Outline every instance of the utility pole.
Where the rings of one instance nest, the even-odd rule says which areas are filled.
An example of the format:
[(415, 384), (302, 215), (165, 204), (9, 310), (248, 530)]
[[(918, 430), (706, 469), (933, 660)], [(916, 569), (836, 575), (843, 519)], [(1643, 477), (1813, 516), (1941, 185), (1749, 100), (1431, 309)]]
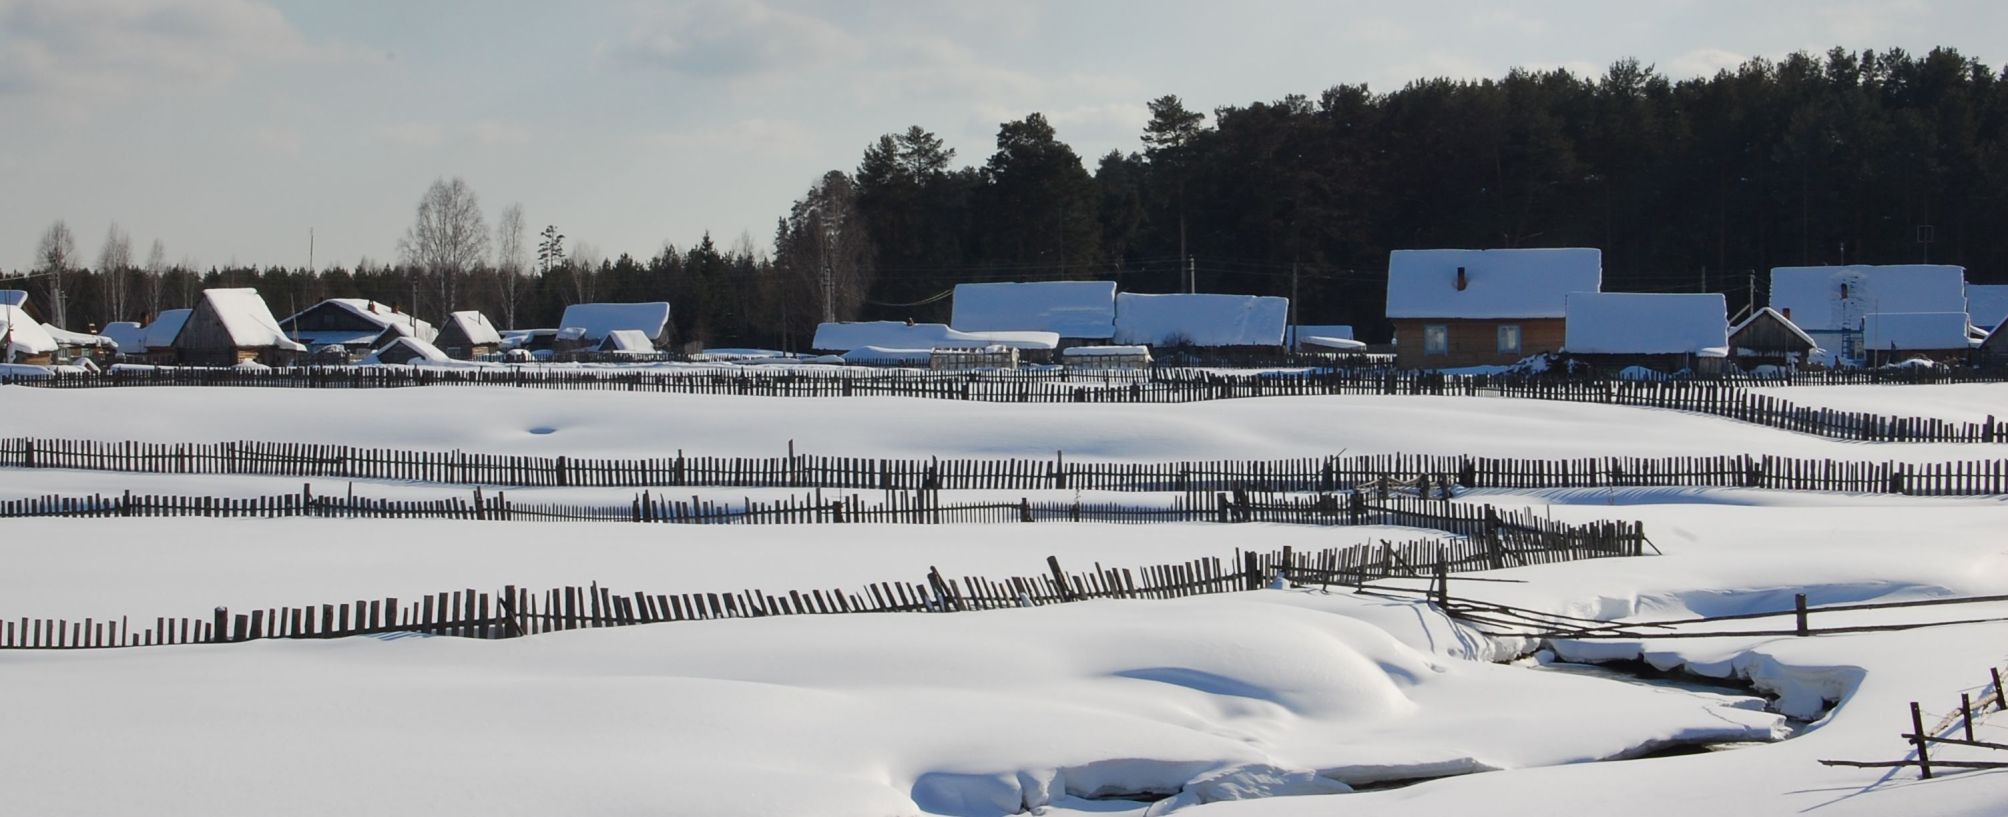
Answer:
[(1189, 255), (1186, 259), (1186, 264), (1187, 294), (1196, 293), (1196, 262)]
[(834, 287), (832, 271), (829, 263), (826, 258), (821, 267), (821, 285), (823, 300), (823, 323), (835, 323), (833, 296)]
[(313, 272), (317, 271), (314, 265), (315, 237), (314, 228), (310, 226), (309, 237), (309, 258), (308, 271)]
[(1294, 328), (1298, 323), (1298, 263), (1293, 261), (1291, 272), (1289, 312), (1289, 323)]

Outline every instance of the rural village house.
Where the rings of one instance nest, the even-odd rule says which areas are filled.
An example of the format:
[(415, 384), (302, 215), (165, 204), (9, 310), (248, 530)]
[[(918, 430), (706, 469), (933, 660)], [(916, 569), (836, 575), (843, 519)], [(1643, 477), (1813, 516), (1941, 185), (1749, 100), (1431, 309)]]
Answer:
[(1289, 300), (1281, 297), (1214, 294), (1154, 294), (1124, 293), (1117, 295), (1115, 343), (1156, 347), (1194, 347), (1273, 350), (1283, 346), (1289, 311)]
[(1564, 356), (1573, 363), (1585, 364), (1603, 375), (1618, 375), (1630, 368), (1642, 368), (1665, 374), (1686, 371), (1704, 375), (1720, 374), (1728, 352), (1725, 296), (1717, 293), (1617, 293), (1581, 292), (1566, 295)]
[(1058, 336), (1060, 349), (1086, 343), (1107, 343), (1116, 333), (1116, 283), (1095, 281), (1030, 282), (964, 283), (954, 288), (950, 326), (964, 332), (1021, 331), (1050, 332)]
[(449, 314), (433, 344), (451, 357), (461, 360), (469, 360), (498, 351), (502, 343), (500, 334), (484, 314), (478, 311), (457, 311)]
[(363, 359), (360, 364), (367, 365), (378, 364), (401, 365), (429, 362), (444, 362), (452, 359), (432, 343), (406, 335), (395, 338)]
[(1769, 305), (1787, 316), (1824, 350), (1822, 358), (1862, 362), (1866, 357), (1865, 318), (1876, 313), (1967, 313), (1963, 266), (1917, 264), (1777, 267), (1771, 273)]
[(1438, 250), (1397, 250), (1390, 254), (1386, 315), (1394, 323), (1397, 364), (1404, 368), (1445, 368), (1512, 364), (1531, 355), (1559, 350), (1565, 342), (1566, 296), (1576, 292), (1598, 292), (1601, 288), (1601, 253), (1598, 249), (1562, 248), (1556, 249)]
[(206, 289), (172, 343), (178, 362), (185, 365), (230, 366), (250, 362), (271, 366), (288, 365), (307, 350), (305, 346), (287, 337), (256, 290), (248, 288)]
[(176, 362), (175, 341), (193, 310), (185, 308), (162, 310), (146, 327), (141, 342), (143, 359), (148, 364), (170, 365)]
[(430, 340), (437, 334), (430, 324), (382, 303), (360, 298), (335, 298), (325, 300), (280, 321), (279, 326), (286, 335), (317, 352), (332, 348), (349, 356), (380, 347), (396, 336), (385, 332), (398, 330), (423, 340)]
[(1868, 314), (1863, 320), (1862, 341), (1866, 365), (1878, 366), (1915, 358), (1922, 358), (1942, 363), (1955, 364), (1964, 363), (1978, 342), (1970, 336), (1968, 315), (1964, 312), (1908, 313), (1879, 312)]
[(620, 330), (635, 330), (647, 338), (653, 350), (667, 349), (671, 341), (669, 327), (672, 306), (666, 302), (642, 302), (638, 303), (587, 303), (570, 305), (564, 310), (552, 347), (555, 353), (593, 352), (604, 342), (610, 333)]
[(1769, 307), (1763, 307), (1730, 329), (1728, 339), (1733, 360), (1746, 371), (1762, 366), (1793, 367), (1807, 363), (1819, 350), (1817, 342), (1784, 314)]

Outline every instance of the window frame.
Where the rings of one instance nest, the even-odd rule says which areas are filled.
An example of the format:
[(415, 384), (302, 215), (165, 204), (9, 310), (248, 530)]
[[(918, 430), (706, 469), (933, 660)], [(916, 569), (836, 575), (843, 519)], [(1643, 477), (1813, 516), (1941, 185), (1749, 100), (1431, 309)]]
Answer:
[[(1522, 354), (1524, 347), (1524, 331), (1521, 324), (1516, 323), (1498, 324), (1495, 330), (1496, 346), (1498, 354)], [(1508, 347), (1506, 340), (1509, 330), (1512, 338), (1512, 345)]]
[(1449, 352), (1449, 337), (1448, 324), (1423, 324), (1423, 352), (1425, 356), (1447, 356)]

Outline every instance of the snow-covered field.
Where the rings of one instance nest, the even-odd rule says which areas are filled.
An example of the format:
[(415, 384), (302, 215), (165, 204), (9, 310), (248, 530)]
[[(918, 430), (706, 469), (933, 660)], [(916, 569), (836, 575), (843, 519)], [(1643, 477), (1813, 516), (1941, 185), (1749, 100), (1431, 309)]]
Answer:
[[(1632, 814), (1997, 815), (2008, 811), (2008, 773), (1967, 771), (1920, 783), (1914, 770), (1827, 768), (1818, 759), (1899, 760), (1912, 700), (1934, 724), (2008, 658), (2008, 622), (1883, 633), (1555, 642), (1537, 656), (1416, 602), (1305, 588), (1162, 601), (1105, 601), (983, 613), (782, 617), (578, 631), (496, 642), (420, 637), (67, 652), (0, 651), (0, 815), (531, 814), (847, 815), (1154, 814)], [(900, 399), (776, 399), (454, 388), (381, 391), (131, 389), (64, 392), (0, 387), (0, 411), (37, 436), (174, 441), (246, 439), (592, 456), (694, 453), (773, 455), (786, 449), (855, 456), (1051, 455), (1101, 459), (1255, 458), (1397, 451), (1538, 457), (1742, 453), (1921, 461), (2004, 457), (2003, 446), (1849, 444), (1670, 411), (1501, 399), (1394, 397), (1268, 398), (1173, 406), (1008, 406)], [(1153, 564), (1291, 545), (1300, 550), (1433, 535), (1409, 529), (1192, 524), (694, 526), (363, 520), (0, 520), (0, 616), (160, 616), (472, 588), (587, 583), (666, 593), (845, 586), (926, 575), (1037, 575), (1050, 554), (1072, 569)], [(1662, 555), (1514, 568), (1451, 581), (1453, 594), (1576, 616), (1649, 620), (1789, 609), (1795, 592), (1817, 605), (2008, 593), (2008, 502), (1726, 489), (1475, 491), (1458, 500), (1532, 509), (1560, 521), (1639, 520)], [(298, 491), (301, 479), (0, 470), (0, 496), (134, 492), (248, 495)], [(1654, 666), (1755, 684), (1751, 694), (1585, 676), (1540, 665), (1555, 652), (1572, 659), (1642, 659)], [(2008, 617), (1999, 603), (1816, 614), (1814, 626)], [(1931, 385), (1875, 394), (1889, 413), (1957, 418), (1985, 398)], [(625, 502), (628, 490), (511, 491), (529, 501)], [(359, 482), (358, 494), (426, 499), (458, 493), (438, 486)], [(1748, 747), (1629, 760), (1672, 745), (1731, 742)], [(1989, 715), (1976, 736), (2008, 743), (2008, 715)], [(763, 498), (762, 492), (698, 490), (709, 499)], [(1944, 748), (1941, 757), (1987, 759), (1983, 750)]]
[(1799, 405), (1908, 417), (1919, 416), (1957, 422), (1984, 422), (1991, 416), (1997, 418), (2008, 417), (2008, 383), (1961, 383), (1917, 386), (1889, 385), (1801, 386), (1777, 388), (1758, 388), (1750, 391), (1782, 398)]

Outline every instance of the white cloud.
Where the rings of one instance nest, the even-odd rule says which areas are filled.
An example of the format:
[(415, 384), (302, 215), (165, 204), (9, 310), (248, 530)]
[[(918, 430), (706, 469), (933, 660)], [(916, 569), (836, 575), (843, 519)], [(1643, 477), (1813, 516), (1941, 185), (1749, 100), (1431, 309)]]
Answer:
[(745, 154), (756, 156), (792, 156), (805, 154), (815, 142), (814, 134), (802, 123), (792, 120), (755, 117), (726, 123), (712, 127), (654, 133), (645, 140), (651, 147), (684, 151)]
[(275, 9), (261, 0), (0, 0), (0, 95), (25, 96), (76, 110), (97, 102), (151, 92), (209, 88), (230, 81), (252, 64), (343, 56), (339, 50), (312, 45)]
[(861, 42), (841, 28), (818, 17), (772, 8), (759, 0), (704, 0), (672, 14), (644, 19), (626, 41), (614, 49), (614, 56), (623, 64), (659, 68), (696, 77), (749, 77), (857, 58), (867, 53)]

